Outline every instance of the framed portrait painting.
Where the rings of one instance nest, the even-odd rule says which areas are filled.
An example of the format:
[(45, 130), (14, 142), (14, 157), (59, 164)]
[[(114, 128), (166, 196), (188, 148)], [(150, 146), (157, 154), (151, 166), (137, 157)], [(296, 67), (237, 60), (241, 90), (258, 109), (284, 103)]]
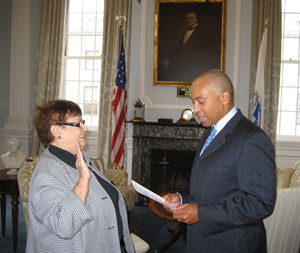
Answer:
[(227, 0), (185, 0), (156, 0), (155, 5), (154, 59), (154, 85), (162, 85), (189, 86), (194, 78), (202, 72), (209, 69), (214, 68), (225, 70), (225, 49), (226, 17), (226, 10)]

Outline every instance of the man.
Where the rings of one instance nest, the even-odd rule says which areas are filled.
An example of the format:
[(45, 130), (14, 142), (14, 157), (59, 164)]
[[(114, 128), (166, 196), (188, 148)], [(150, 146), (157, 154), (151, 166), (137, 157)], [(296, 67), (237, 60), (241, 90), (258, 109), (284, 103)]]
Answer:
[[(199, 148), (194, 160), (191, 175), (189, 193), (182, 194), (182, 202), (179, 194), (174, 193), (165, 195), (166, 202), (176, 207), (175, 209), (169, 209), (175, 219), (188, 224), (187, 229), (187, 252), (226, 253), (239, 252), (243, 253), (248, 252), (267, 252), (266, 235), (263, 220), (272, 213), (275, 204), (276, 194), (276, 181), (275, 174), (274, 149), (272, 143), (265, 133), (246, 118), (242, 114), (233, 104), (233, 86), (226, 74), (216, 69), (212, 69), (201, 74), (193, 81), (191, 89), (191, 97), (194, 104), (194, 110), (203, 126), (208, 128), (201, 138)], [(211, 137), (211, 131), (216, 133), (210, 144), (206, 144)]]
[(185, 81), (192, 81), (199, 72), (199, 68), (205, 70), (215, 67), (219, 67), (221, 42), (220, 39), (215, 36), (219, 31), (209, 31), (209, 28), (204, 26), (200, 26), (198, 16), (196, 12), (188, 12), (186, 15), (186, 20), (187, 28), (181, 35), (176, 47), (172, 51), (170, 55), (162, 61), (162, 67), (160, 68), (162, 76), (159, 77), (159, 81), (165, 78), (168, 80)]

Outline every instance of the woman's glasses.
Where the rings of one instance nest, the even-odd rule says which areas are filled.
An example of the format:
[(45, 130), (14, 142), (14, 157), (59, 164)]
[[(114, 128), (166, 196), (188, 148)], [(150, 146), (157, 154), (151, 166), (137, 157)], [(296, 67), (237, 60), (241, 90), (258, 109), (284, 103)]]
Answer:
[(85, 120), (81, 120), (80, 122), (72, 122), (58, 123), (55, 125), (60, 125), (60, 126), (64, 125), (76, 127), (83, 127), (81, 126), (85, 125)]

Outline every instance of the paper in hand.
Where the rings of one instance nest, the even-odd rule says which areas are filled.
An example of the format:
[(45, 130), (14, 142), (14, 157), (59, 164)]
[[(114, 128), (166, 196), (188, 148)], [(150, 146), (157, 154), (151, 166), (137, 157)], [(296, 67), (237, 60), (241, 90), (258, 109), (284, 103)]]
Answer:
[(165, 199), (153, 192), (143, 186), (139, 184), (133, 180), (131, 180), (133, 186), (136, 191), (141, 194), (159, 203), (172, 209), (172, 208), (176, 208), (170, 204), (166, 205), (165, 203)]

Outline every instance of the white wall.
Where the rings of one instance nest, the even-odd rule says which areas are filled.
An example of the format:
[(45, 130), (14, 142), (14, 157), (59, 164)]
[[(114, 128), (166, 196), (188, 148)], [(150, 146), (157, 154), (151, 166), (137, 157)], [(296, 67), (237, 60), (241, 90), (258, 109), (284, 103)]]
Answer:
[[(148, 121), (157, 121), (158, 118), (171, 118), (175, 121), (180, 118), (182, 109), (193, 106), (189, 98), (176, 97), (177, 88), (172, 86), (153, 86), (153, 60), (154, 38), (154, 26), (155, 0), (145, 0), (140, 3), (133, 1), (132, 30), (130, 57), (129, 90), (129, 98), (127, 120), (133, 119), (133, 104), (139, 97), (145, 105), (146, 109), (145, 118)], [(251, 25), (252, 1), (228, 0), (228, 5), (226, 38), (226, 56), (225, 71), (231, 78), (235, 87), (238, 87), (237, 101), (237, 105), (246, 116), (248, 112), (249, 80), (250, 63), (251, 35)]]
[[(190, 98), (176, 97), (177, 88), (172, 86), (153, 86), (153, 60), (154, 38), (154, 28), (155, 0), (143, 0), (139, 3), (133, 0), (132, 21), (132, 28), (130, 56), (130, 70), (128, 82), (129, 88), (129, 95), (127, 120), (133, 119), (134, 104), (136, 100), (140, 98), (145, 105), (145, 120), (155, 122), (160, 118), (172, 118), (174, 123), (180, 118), (182, 109), (193, 106)], [(234, 86), (237, 91), (236, 104), (247, 117), (248, 113), (250, 60), (251, 40), (252, 1), (232, 0), (228, 0), (227, 13), (226, 46), (226, 50), (225, 71), (233, 81)], [(132, 137), (132, 123), (127, 124), (127, 138), (126, 140), (128, 153), (127, 162), (127, 171), (131, 174), (131, 161)]]

